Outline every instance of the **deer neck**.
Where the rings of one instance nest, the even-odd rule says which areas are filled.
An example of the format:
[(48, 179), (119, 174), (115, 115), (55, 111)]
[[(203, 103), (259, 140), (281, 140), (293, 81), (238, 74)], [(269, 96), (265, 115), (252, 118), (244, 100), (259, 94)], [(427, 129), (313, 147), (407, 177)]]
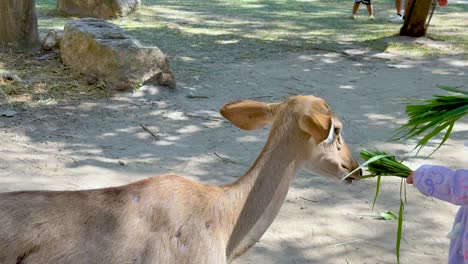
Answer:
[(250, 170), (236, 182), (229, 186), (227, 193), (230, 206), (226, 208), (235, 209), (226, 214), (231, 216), (230, 223), (232, 226), (226, 230), (232, 230), (228, 236), (229, 238), (226, 252), (228, 259), (232, 259), (240, 255), (256, 243), (268, 228), (276, 217), (286, 196), (293, 178), (299, 168), (301, 162), (298, 158), (305, 149), (307, 143), (307, 139), (304, 134), (298, 128), (286, 123), (278, 122), (282, 125), (273, 126), (266, 144), (263, 150)]

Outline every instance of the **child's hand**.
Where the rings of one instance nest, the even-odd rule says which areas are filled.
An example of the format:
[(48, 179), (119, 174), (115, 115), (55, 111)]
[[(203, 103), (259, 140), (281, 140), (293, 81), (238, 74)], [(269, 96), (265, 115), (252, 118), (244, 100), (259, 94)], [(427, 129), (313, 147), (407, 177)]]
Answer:
[(413, 178), (414, 172), (412, 173), (408, 176), (406, 180), (407, 184), (413, 184)]

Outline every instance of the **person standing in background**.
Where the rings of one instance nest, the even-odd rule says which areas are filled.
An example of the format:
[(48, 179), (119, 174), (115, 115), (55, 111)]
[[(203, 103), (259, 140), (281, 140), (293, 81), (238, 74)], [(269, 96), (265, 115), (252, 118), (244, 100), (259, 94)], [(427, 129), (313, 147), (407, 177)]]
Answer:
[(404, 19), (403, 18), (402, 9), (401, 11), (402, 4), (402, 0), (395, 0), (395, 6), (397, 14), (389, 19), (390, 22), (401, 23), (402, 23)]
[(366, 6), (370, 20), (374, 20), (373, 10), (373, 6), (371, 2), (371, 0), (355, 0), (352, 12), (352, 17), (353, 19), (357, 19), (357, 12), (361, 3), (362, 3)]

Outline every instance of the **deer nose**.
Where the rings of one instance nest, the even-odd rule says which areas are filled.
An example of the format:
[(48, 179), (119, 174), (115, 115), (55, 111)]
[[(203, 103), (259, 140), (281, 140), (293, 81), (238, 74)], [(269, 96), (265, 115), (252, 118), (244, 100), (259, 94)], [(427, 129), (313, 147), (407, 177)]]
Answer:
[[(354, 171), (355, 170), (359, 167), (359, 165), (354, 159), (352, 160), (351, 160), (349, 164), (342, 164), (342, 167), (350, 172)], [(363, 171), (362, 173), (362, 169), (359, 169), (356, 171), (351, 175), (350, 175), (348, 179), (353, 180), (358, 180), (361, 178)]]
[(357, 180), (361, 178), (362, 174), (362, 169), (358, 169), (360, 170), (356, 171), (355, 175), (356, 173), (357, 177), (357, 178), (354, 179)]

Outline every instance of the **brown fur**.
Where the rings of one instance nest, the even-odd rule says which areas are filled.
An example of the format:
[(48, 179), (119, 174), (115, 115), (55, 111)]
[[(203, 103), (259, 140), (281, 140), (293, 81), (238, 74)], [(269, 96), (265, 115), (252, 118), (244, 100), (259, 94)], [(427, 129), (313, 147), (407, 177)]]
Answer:
[[(120, 187), (77, 191), (25, 191), (0, 194), (0, 263), (43, 264), (127, 263), (136, 264), (163, 263), (187, 263), (219, 264), (226, 263), (244, 252), (258, 240), (274, 219), (283, 202), (295, 173), (300, 167), (315, 164), (322, 174), (338, 178), (357, 166), (347, 148), (337, 147), (338, 139), (332, 144), (323, 147), (319, 141), (328, 135), (328, 120), (337, 119), (323, 100), (310, 96), (296, 96), (278, 104), (266, 104), (252, 101), (227, 104), (220, 112), (235, 124), (246, 129), (260, 128), (268, 123), (273, 123), (268, 140), (262, 152), (248, 172), (234, 183), (224, 186), (210, 186), (175, 175), (161, 175)], [(306, 129), (300, 122), (307, 117)]]

